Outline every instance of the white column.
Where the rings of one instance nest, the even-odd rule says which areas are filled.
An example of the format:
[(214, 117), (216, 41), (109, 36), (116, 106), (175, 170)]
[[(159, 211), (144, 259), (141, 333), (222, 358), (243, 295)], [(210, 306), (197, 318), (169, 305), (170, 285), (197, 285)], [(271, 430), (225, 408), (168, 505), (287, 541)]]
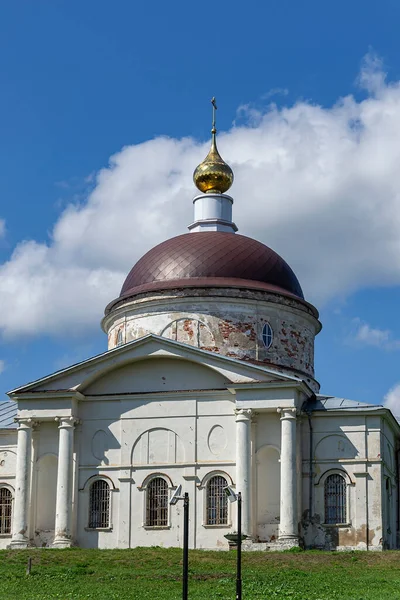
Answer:
[(19, 421), (17, 437), (17, 451), (16, 470), (15, 495), (13, 509), (13, 516), (12, 539), (10, 545), (11, 548), (26, 548), (29, 542), (28, 535), (28, 499), (30, 464), (32, 429), (33, 422), (29, 419)]
[(59, 449), (58, 462), (57, 485), (56, 506), (55, 535), (53, 547), (70, 547), (72, 543), (71, 538), (71, 516), (72, 494), (72, 472), (73, 450), (73, 438), (75, 423), (75, 419), (71, 417), (59, 419)]
[(293, 545), (297, 545), (299, 541), (298, 526), (297, 503), (297, 479), (296, 456), (296, 408), (288, 408), (278, 409), (281, 416), (281, 464), (280, 517), (279, 540)]
[(251, 435), (250, 437), (252, 409), (241, 409), (236, 411), (236, 493), (241, 492), (242, 498), (242, 530), (244, 534), (251, 535), (252, 532), (251, 523)]

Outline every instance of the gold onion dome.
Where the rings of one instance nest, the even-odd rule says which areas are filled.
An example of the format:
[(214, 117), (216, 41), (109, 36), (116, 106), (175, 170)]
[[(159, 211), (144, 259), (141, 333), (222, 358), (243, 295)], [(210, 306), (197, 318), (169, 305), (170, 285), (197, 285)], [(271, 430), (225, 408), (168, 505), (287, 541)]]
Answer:
[(218, 151), (216, 141), (215, 112), (217, 108), (215, 98), (211, 100), (213, 107), (213, 120), (211, 133), (212, 137), (211, 147), (209, 152), (203, 162), (198, 165), (193, 174), (193, 179), (196, 186), (202, 193), (224, 193), (229, 190), (233, 182), (234, 177), (233, 172), (229, 165), (223, 160)]

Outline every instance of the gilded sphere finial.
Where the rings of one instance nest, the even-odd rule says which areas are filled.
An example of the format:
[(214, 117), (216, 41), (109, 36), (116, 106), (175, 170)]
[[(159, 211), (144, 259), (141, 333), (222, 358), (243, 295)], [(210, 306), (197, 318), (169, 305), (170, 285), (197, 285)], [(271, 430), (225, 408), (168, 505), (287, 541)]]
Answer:
[(232, 168), (223, 160), (218, 151), (216, 143), (216, 133), (215, 112), (217, 108), (215, 97), (211, 101), (213, 107), (212, 136), (211, 148), (203, 162), (198, 165), (193, 174), (193, 179), (196, 186), (202, 193), (224, 193), (230, 189), (234, 178)]

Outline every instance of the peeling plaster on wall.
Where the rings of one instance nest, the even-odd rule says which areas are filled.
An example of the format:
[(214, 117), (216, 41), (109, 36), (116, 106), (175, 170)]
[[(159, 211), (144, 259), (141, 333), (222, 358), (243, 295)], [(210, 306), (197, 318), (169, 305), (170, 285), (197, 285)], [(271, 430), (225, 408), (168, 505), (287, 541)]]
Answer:
[[(320, 324), (307, 306), (293, 299), (256, 291), (210, 289), (209, 288), (160, 293), (147, 298), (144, 297), (129, 301), (115, 309), (103, 320), (103, 327), (108, 333), (109, 349), (115, 347), (119, 329), (125, 327), (125, 341), (128, 342), (152, 333), (163, 336), (227, 356), (244, 360), (263, 362), (269, 366), (293, 370), (311, 378), (314, 378), (314, 339), (320, 328)], [(270, 323), (274, 335), (272, 345), (267, 350), (262, 341), (262, 328), (266, 322)]]

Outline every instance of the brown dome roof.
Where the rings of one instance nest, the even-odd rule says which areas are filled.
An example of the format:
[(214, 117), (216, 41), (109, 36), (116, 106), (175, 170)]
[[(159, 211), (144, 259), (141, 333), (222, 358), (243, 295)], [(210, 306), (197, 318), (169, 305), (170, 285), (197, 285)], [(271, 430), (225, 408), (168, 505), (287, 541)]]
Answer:
[(159, 290), (187, 287), (232, 287), (270, 291), (304, 299), (301, 287), (293, 271), (281, 257), (267, 246), (253, 239), (238, 234), (221, 232), (195, 232), (181, 235), (170, 239), (154, 247), (137, 262), (128, 275), (121, 290), (120, 297), (107, 307), (106, 312), (123, 299), (142, 293)]

